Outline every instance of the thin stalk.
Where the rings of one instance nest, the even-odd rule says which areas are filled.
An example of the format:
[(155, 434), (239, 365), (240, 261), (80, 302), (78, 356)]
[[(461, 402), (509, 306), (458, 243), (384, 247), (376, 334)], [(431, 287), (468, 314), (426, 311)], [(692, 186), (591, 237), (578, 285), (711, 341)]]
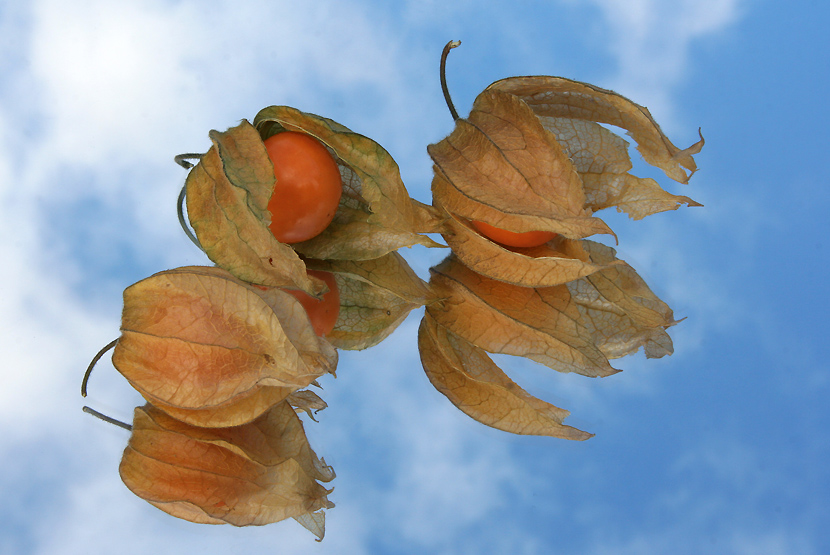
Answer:
[(131, 432), (132, 426), (121, 421), (110, 417), (103, 414), (85, 405), (82, 410), (86, 413), (90, 414), (108, 423), (115, 425)]
[(87, 397), (87, 386), (92, 370), (103, 355), (117, 344), (118, 339), (115, 339), (102, 348), (94, 357), (87, 368), (82, 381), (81, 388), (81, 393), (82, 397)]
[(187, 161), (190, 160), (200, 160), (203, 155), (199, 153), (183, 153), (185, 154), (180, 154), (174, 157), (174, 161), (179, 165), (186, 169), (192, 168), (195, 165)]
[(447, 42), (443, 50), (440, 61), (440, 79), (442, 91), (449, 110), (454, 120), (458, 120), (459, 116), (453, 104), (448, 88), (446, 80), (446, 61), (451, 49), (458, 47), (461, 43), (461, 40)]
[(184, 213), (184, 205), (186, 197), (186, 185), (184, 185), (179, 193), (177, 203), (177, 213), (180, 225), (187, 236), (194, 244), (198, 248), (204, 252), (204, 251), (198, 239), (188, 226)]
[[(114, 347), (117, 343), (119, 339), (115, 339), (102, 348), (93, 358), (85, 372), (81, 386), (81, 396), (87, 397), (87, 386), (91, 373), (93, 369), (104, 354)], [(107, 416), (85, 405), (82, 410), (86, 413), (90, 414), (104, 421), (128, 430), (133, 430), (130, 425), (116, 419)]]
[[(177, 203), (177, 213), (180, 225), (188, 238), (201, 250), (204, 251), (198, 239), (188, 226), (184, 213), (184, 207), (186, 196), (186, 183), (182, 188), (178, 196)], [(198, 153), (185, 153), (174, 156), (174, 161), (179, 165), (186, 169), (191, 169), (195, 165), (187, 160), (201, 160), (203, 155)]]

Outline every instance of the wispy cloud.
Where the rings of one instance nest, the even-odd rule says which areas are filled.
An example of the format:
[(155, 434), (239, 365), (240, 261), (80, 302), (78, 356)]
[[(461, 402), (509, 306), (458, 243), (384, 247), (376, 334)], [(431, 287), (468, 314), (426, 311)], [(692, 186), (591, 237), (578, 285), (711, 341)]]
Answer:
[[(324, 96), (338, 90), (342, 93), (367, 85), (386, 88), (395, 81), (394, 40), (369, 23), (364, 7), (353, 3), (317, 5), (282, 2), (213, 3), (208, 10), (193, 3), (144, 2), (121, 6), (91, 0), (81, 6), (46, 0), (36, 4), (33, 16), (31, 68), (43, 87), (39, 102), (49, 127), (48, 140), (55, 154), (77, 164), (112, 164), (151, 159), (183, 140), (198, 138), (200, 147), (207, 141), (203, 130), (218, 125), (229, 125), (243, 117), (253, 117), (252, 108), (285, 101), (310, 109), (330, 100)], [(340, 33), (348, 33), (349, 40), (337, 40)]]
[(673, 2), (658, 0), (591, 0), (601, 14), (607, 34), (607, 50), (619, 65), (615, 76), (611, 77), (612, 88), (650, 108), (664, 126), (671, 128), (678, 114), (672, 100), (672, 89), (686, 80), (694, 69), (690, 60), (690, 51), (696, 41), (725, 31), (741, 17), (743, 10), (742, 0), (684, 0)]

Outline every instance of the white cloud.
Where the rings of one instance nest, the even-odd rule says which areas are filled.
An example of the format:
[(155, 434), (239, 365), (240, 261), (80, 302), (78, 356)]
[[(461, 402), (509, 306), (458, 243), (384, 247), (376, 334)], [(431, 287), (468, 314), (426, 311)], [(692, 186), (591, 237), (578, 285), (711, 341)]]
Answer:
[[(0, 327), (0, 349), (4, 356), (3, 386), (0, 390), (0, 428), (5, 429), (4, 441), (37, 434), (37, 428), (60, 427), (63, 421), (57, 416), (68, 408), (63, 393), (69, 386), (74, 393), (79, 386), (80, 374), (68, 374), (73, 368), (82, 372), (104, 328), (113, 324), (87, 312), (61, 279), (65, 270), (60, 262), (43, 258), (44, 249), (36, 227), (30, 224), (40, 218), (33, 202), (17, 189), (4, 186), (0, 191), (0, 273), (0, 289), (7, 293), (0, 295), (0, 313), (4, 314)], [(6, 160), (0, 157), (0, 183), (21, 185)], [(0, 136), (0, 150), (6, 153), (9, 136)]]
[[(448, 402), (441, 398), (437, 406), (430, 403), (427, 410), (418, 411), (419, 417), (408, 422), (410, 427), (400, 430), (401, 436), (407, 438), (402, 460), (397, 467), (393, 489), (389, 492), (389, 499), (409, 499), (404, 503), (397, 502), (388, 504), (395, 509), (395, 525), (406, 540), (430, 550), (442, 545), (457, 544), (466, 527), (504, 508), (508, 498), (504, 490), (506, 485), (516, 481), (519, 472), (502, 442), (486, 436), (469, 435), (469, 425)], [(424, 536), (423, 530), (430, 530), (430, 535)], [(417, 370), (417, 366), (410, 365), (411, 370)]]
[(193, 77), (182, 63), (182, 57), (191, 54), (192, 46), (178, 20), (188, 21), (181, 7), (165, 6), (148, 2), (119, 5), (103, 2), (88, 2), (70, 5), (62, 2), (43, 1), (34, 4), (31, 44), (31, 69), (41, 86), (41, 96), (36, 99), (49, 130), (43, 137), (47, 151), (62, 162), (83, 166), (120, 165), (152, 157), (158, 150), (158, 143), (167, 144), (165, 122), (178, 111), (188, 111), (188, 101), (198, 105), (203, 98)]
[(663, 126), (671, 129), (677, 116), (672, 99), (672, 89), (683, 82), (693, 69), (690, 65), (690, 49), (696, 40), (724, 31), (742, 15), (742, 0), (682, 0), (677, 2), (660, 0), (592, 0), (593, 4), (599, 9), (608, 31), (607, 46), (609, 52), (618, 62), (617, 75), (611, 79), (612, 88), (650, 109)]
[[(59, 1), (46, 0), (35, 4), (32, 44), (32, 71), (44, 87), (39, 100), (51, 126), (48, 146), (53, 154), (76, 164), (131, 163), (137, 159), (145, 162), (160, 153), (174, 152), (170, 143), (197, 136), (202, 147), (209, 127), (229, 125), (265, 105), (310, 97), (315, 104), (320, 102), (314, 91), (322, 85), (329, 92), (368, 85), (385, 88), (395, 79), (394, 48), (381, 47), (395, 43), (370, 24), (358, 6), (347, 4), (301, 4), (285, 2), (221, 2), (203, 8), (188, 2), (169, 3), (151, 0), (121, 5), (95, 0), (70, 5)], [(348, 34), (348, 40), (335, 41), (340, 33)]]

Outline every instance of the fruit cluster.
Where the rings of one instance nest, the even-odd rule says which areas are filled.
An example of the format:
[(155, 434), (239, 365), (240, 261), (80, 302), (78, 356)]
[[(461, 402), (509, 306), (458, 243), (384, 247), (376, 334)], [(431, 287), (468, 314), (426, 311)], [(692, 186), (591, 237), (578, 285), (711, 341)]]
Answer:
[[(608, 361), (643, 349), (649, 358), (673, 352), (666, 329), (676, 323), (671, 310), (611, 248), (586, 237), (614, 233), (594, 212), (613, 206), (636, 219), (696, 202), (664, 191), (654, 180), (633, 177), (627, 143), (601, 124), (627, 129), (645, 160), (684, 184), (696, 168), (693, 158), (704, 141), (680, 151), (665, 137), (646, 109), (610, 91), (561, 78), (529, 77), (498, 80), (479, 95), (468, 118), (458, 118), (445, 90), (457, 127), (447, 138), (427, 148), (435, 168), (431, 207), (409, 197), (393, 158), (379, 144), (331, 120), (284, 106), (265, 107), (254, 118), (224, 132), (211, 131), (212, 147), (189, 172), (182, 195), (193, 232), (185, 230), (216, 266), (178, 268), (156, 274), (125, 289), (121, 336), (114, 343), (113, 364), (148, 403), (137, 409), (120, 469), (125, 484), (140, 497), (178, 517), (202, 523), (263, 524), (293, 517), (322, 539), (329, 491), (321, 483), (334, 479), (334, 471), (311, 450), (298, 414), (323, 409), (327, 404), (311, 389), (323, 375), (336, 373), (337, 349), (365, 350), (386, 338), (414, 308), (426, 307), (417, 339), (424, 368), (432, 384), (461, 410), (478, 421), (509, 432), (583, 440), (592, 435), (562, 423), (568, 412), (527, 394), (490, 359), (487, 352), (524, 356), (558, 371), (601, 377), (617, 373)], [(451, 255), (432, 269), (429, 284), (414, 273), (397, 249), (414, 245), (451, 248)], [(448, 245), (435, 242), (428, 234), (440, 234)]]
[(457, 118), (453, 133), (427, 149), (434, 163), (433, 204), (446, 221), (443, 236), (453, 253), (431, 271), (430, 285), (439, 301), (428, 306), (418, 335), (422, 362), (430, 381), (460, 409), (480, 422), (512, 433), (546, 435), (570, 439), (588, 439), (592, 434), (562, 424), (569, 412), (528, 395), (491, 361), (486, 352), (526, 357), (561, 372), (574, 372), (591, 377), (604, 377), (618, 372), (609, 361), (644, 349), (647, 357), (661, 357), (674, 352), (667, 328), (676, 323), (671, 309), (650, 290), (633, 268), (616, 257), (615, 249), (585, 238), (597, 234), (617, 235), (594, 213), (612, 206), (636, 219), (684, 205), (700, 206), (688, 197), (669, 194), (652, 179), (643, 179), (627, 173), (632, 169), (627, 142), (601, 124), (609, 124), (626, 129), (646, 161), (664, 170), (668, 176), (684, 184), (696, 169), (693, 157), (703, 146), (703, 140), (682, 151), (667, 139), (646, 109), (613, 92), (561, 77), (513, 77), (492, 83), (476, 98), (469, 118)]

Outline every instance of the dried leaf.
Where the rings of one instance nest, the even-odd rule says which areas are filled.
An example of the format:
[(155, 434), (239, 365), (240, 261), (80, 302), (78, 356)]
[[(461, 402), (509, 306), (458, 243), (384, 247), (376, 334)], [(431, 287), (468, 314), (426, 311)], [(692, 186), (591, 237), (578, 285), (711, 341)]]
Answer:
[(403, 257), (396, 251), (375, 259), (360, 261), (318, 260), (309, 260), (308, 264), (311, 269), (326, 271), (346, 276), (386, 290), (400, 298), (419, 305), (424, 305), (431, 299), (432, 294), (427, 284), (417, 276)]
[(315, 335), (304, 309), (291, 295), (276, 289), (261, 291), (242, 282), (221, 269), (197, 267), (162, 272), (125, 289), (122, 333), (113, 355), (113, 364), (145, 398), (185, 421), (202, 426), (232, 426), (249, 421), (294, 391), (305, 387), (321, 375), (334, 370), (338, 356), (332, 346)]
[(213, 145), (190, 172), (186, 180), (188, 216), (203, 249), (211, 260), (244, 281), (275, 287), (294, 287), (311, 294), (318, 294), (323, 287), (322, 282), (308, 277), (303, 263), (291, 247), (278, 241), (268, 227), (271, 221), (267, 206), (275, 185), (273, 167), (258, 133), (246, 120), (224, 133), (211, 131), (210, 135)]
[(685, 204), (692, 207), (698, 207), (703, 205), (688, 197), (671, 194), (662, 189), (656, 181), (650, 178), (639, 178), (630, 174), (614, 175), (604, 174), (600, 176), (585, 175), (584, 180), (586, 192), (590, 191), (593, 205), (597, 210), (608, 207), (616, 207), (619, 211), (627, 213), (632, 219), (637, 220), (655, 213), (676, 209)]
[(339, 288), (341, 305), (339, 316), (334, 329), (326, 338), (336, 347), (351, 350), (360, 350), (376, 345), (391, 334), (413, 309), (421, 307), (432, 299), (432, 293), (426, 283), (421, 280), (399, 254), (393, 252), (377, 259), (364, 261), (308, 260), (309, 268), (333, 272)]
[(526, 248), (508, 248), (491, 241), (477, 232), (468, 222), (448, 212), (445, 225), (447, 230), (444, 237), (454, 254), (464, 264), (478, 273), (493, 279), (527, 287), (546, 287), (563, 284), (600, 270), (603, 266), (591, 263), (579, 247), (580, 241), (566, 239), (560, 236), (542, 246)]
[(336, 156), (343, 177), (344, 189), (341, 205), (333, 225), (311, 240), (295, 245), (296, 250), (311, 258), (373, 259), (402, 247), (420, 244), (427, 246), (440, 246), (421, 233), (429, 232), (428, 218), (424, 213), (428, 208), (410, 198), (401, 179), (398, 166), (389, 153), (374, 141), (331, 120), (284, 106), (271, 106), (260, 111), (253, 121), (263, 139), (283, 130), (299, 131), (313, 136), (329, 147)]
[(453, 132), (444, 140), (427, 148), (435, 164), (433, 187), (434, 204), (464, 218), (482, 221), (508, 231), (521, 232), (537, 230), (554, 232), (575, 239), (599, 233), (614, 234), (606, 224), (585, 210), (585, 199), (581, 181), (571, 162), (556, 140), (555, 136), (543, 127), (536, 116), (524, 102), (515, 96), (494, 91), (485, 91), (478, 96), (468, 119), (459, 119)]
[(479, 422), (498, 429), (517, 434), (542, 435), (575, 440), (585, 440), (593, 435), (563, 424), (563, 420), (570, 412), (533, 397), (512, 381), (487, 355), (483, 350), (438, 325), (430, 315), (426, 313), (419, 330), (419, 348), (423, 366), (432, 384), (463, 412)]
[(240, 425), (252, 421), (261, 415), (271, 407), (290, 397), (289, 388), (261, 386), (253, 389), (249, 394), (236, 396), (223, 403), (196, 408), (182, 407), (161, 401), (157, 398), (141, 393), (145, 399), (174, 418), (192, 425), (209, 428), (217, 428)]
[(431, 283), (437, 296), (445, 300), (428, 305), (427, 313), (448, 330), (487, 351), (526, 357), (562, 372), (573, 372), (592, 377), (607, 376), (617, 372), (595, 344), (591, 330), (583, 324), (579, 310), (565, 285), (543, 288), (521, 287), (482, 276), (467, 268), (451, 255), (432, 270)]
[(328, 407), (326, 402), (315, 393), (309, 390), (302, 390), (291, 393), (285, 400), (298, 412), (305, 412), (311, 419), (316, 421), (312, 411), (318, 412)]
[(693, 156), (701, 150), (704, 143), (703, 139), (686, 149), (680, 150), (665, 136), (646, 108), (636, 104), (617, 93), (588, 84), (559, 77), (543, 76), (504, 78), (490, 85), (486, 90), (509, 93), (523, 99), (537, 115), (584, 120), (609, 124), (625, 129), (638, 144), (638, 150), (648, 163), (660, 168), (671, 178), (685, 184), (697, 168)]
[(429, 247), (445, 247), (424, 235), (414, 234), (410, 231), (386, 227), (370, 223), (371, 213), (341, 205), (331, 224), (319, 235), (313, 239), (292, 245), (295, 250), (307, 258), (325, 260), (329, 259), (350, 260), (369, 260), (378, 258), (401, 247), (408, 247), (418, 244)]
[[(444, 220), (441, 211), (432, 206), (426, 205), (413, 199), (413, 206), (415, 214), (416, 227), (423, 233), (442, 233)], [(437, 244), (439, 247), (444, 245)]]
[(412, 310), (420, 305), (408, 302), (386, 290), (375, 287), (363, 281), (336, 274), (335, 278), (340, 289), (341, 307), (339, 316), (334, 329), (326, 338), (339, 349), (352, 350), (362, 350), (378, 344), (391, 334), (405, 319)]
[[(317, 482), (333, 480), (335, 474), (311, 449), (300, 421), (292, 408), (283, 401), (251, 423), (231, 428), (208, 429), (191, 426), (174, 419), (151, 405), (136, 408), (132, 433), (119, 469), (123, 481), (135, 494), (174, 516), (195, 522), (216, 524), (229, 523), (237, 526), (260, 525), (309, 514), (334, 505), (326, 499), (329, 491)], [(321, 520), (317, 537), (322, 538), (323, 528)]]
[(318, 538), (318, 541), (322, 541), (325, 533), (325, 514), (322, 510), (317, 512), (311, 512), (301, 515), (293, 517), (298, 523), (311, 532)]
[(582, 315), (582, 320), (592, 332), (597, 347), (609, 358), (619, 358), (635, 352), (644, 346), (647, 358), (658, 358), (673, 353), (672, 341), (665, 330), (676, 323), (671, 308), (656, 296), (637, 273), (629, 265), (617, 260), (614, 249), (597, 243), (586, 241), (586, 247), (593, 261), (604, 264), (614, 261), (619, 262), (582, 279), (569, 283), (568, 288)]
[(565, 151), (569, 155), (582, 179), (586, 198), (586, 204), (593, 212), (613, 206), (636, 220), (658, 212), (677, 209), (681, 205), (702, 206), (690, 198), (671, 194), (662, 189), (655, 180), (639, 178), (627, 173), (633, 167), (628, 151), (629, 143), (600, 125), (589, 121), (544, 116), (539, 118), (544, 127), (554, 133)]

